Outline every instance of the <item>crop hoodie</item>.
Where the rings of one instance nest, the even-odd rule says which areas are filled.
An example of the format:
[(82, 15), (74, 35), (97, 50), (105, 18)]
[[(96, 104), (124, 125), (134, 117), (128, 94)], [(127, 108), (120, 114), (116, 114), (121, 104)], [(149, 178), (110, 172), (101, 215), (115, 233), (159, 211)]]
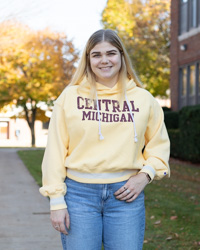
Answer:
[(101, 184), (120, 182), (128, 179), (132, 176), (142, 172), (149, 174), (151, 180), (156, 179), (160, 179), (166, 175), (171, 175), (168, 164), (170, 144), (167, 132), (164, 124), (163, 113), (162, 109), (153, 96), (146, 90), (136, 86), (133, 80), (126, 80), (126, 92), (124, 100), (120, 101), (120, 92), (118, 82), (113, 88), (109, 88), (99, 83), (96, 83), (96, 100), (90, 100), (90, 85), (85, 77), (80, 85), (70, 86), (66, 87), (55, 103), (49, 127), (48, 141), (42, 164), (43, 180), (43, 185), (40, 189), (41, 194), (50, 197), (50, 206), (51, 210), (67, 208), (64, 198), (67, 188), (64, 182), (66, 176), (78, 182), (87, 183), (103, 183)]

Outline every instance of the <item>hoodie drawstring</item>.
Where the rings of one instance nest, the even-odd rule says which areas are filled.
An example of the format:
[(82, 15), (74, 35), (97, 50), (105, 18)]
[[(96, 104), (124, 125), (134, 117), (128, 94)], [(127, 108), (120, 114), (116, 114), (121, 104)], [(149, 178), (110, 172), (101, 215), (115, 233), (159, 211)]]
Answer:
[(133, 115), (131, 111), (131, 108), (126, 92), (125, 95), (126, 102), (128, 106), (129, 112), (131, 116), (133, 122), (134, 130), (134, 141), (137, 142), (138, 141), (137, 136), (136, 127)]
[(98, 114), (98, 118), (99, 122), (98, 120), (99, 124), (99, 139), (101, 140), (105, 139), (104, 138), (101, 131), (101, 121), (99, 107), (98, 96), (96, 91), (96, 102)]
[[(128, 106), (129, 112), (131, 116), (134, 128), (134, 141), (136, 142), (138, 141), (137, 136), (136, 127), (133, 115), (131, 111), (131, 107), (127, 96), (125, 92), (125, 96), (126, 102)], [(96, 102), (98, 115), (99, 129), (99, 139), (101, 140), (105, 139), (104, 138), (101, 131), (101, 121), (100, 114), (99, 105), (97, 91), (96, 94)]]

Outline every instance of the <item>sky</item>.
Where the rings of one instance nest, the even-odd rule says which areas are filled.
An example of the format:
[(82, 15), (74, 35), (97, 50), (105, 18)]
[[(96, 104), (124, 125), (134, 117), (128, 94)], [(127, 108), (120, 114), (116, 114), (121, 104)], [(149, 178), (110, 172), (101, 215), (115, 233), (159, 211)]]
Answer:
[(91, 34), (97, 30), (102, 28), (101, 21), (101, 14), (105, 6), (106, 6), (107, 0), (0, 0), (0, 22), (14, 18), (26, 24), (30, 27), (36, 30), (40, 30), (48, 27), (55, 31), (64, 32), (71, 41), (72, 38), (74, 46), (80, 51), (82, 51), (87, 41)]

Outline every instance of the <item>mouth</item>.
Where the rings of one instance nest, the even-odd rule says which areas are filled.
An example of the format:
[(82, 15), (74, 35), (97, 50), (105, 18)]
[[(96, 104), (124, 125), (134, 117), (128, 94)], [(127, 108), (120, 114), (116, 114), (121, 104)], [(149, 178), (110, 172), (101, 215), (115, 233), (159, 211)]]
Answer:
[(104, 70), (112, 68), (112, 66), (108, 66), (104, 67), (99, 67), (99, 69)]

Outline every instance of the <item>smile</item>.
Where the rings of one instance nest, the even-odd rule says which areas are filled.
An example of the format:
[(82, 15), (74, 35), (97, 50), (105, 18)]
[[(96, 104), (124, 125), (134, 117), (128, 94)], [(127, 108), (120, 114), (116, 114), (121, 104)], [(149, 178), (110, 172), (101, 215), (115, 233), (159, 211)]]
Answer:
[(113, 67), (111, 66), (108, 66), (104, 67), (99, 67), (99, 69), (109, 69)]

